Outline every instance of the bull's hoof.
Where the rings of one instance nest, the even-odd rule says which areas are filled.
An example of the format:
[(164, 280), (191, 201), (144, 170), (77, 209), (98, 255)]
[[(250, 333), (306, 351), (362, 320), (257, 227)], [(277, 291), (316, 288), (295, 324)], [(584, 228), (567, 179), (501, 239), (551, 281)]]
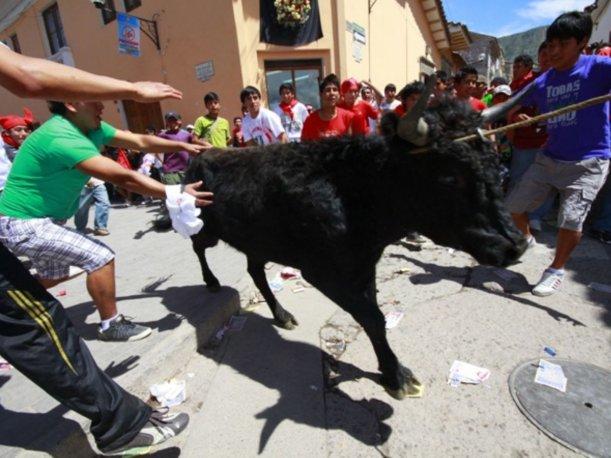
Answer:
[(423, 396), (424, 386), (414, 377), (409, 378), (411, 379), (406, 380), (400, 388), (396, 389), (385, 388), (389, 395), (396, 399), (401, 400), (405, 398), (419, 398)]
[(293, 315), (287, 312), (286, 311), (286, 315), (282, 317), (282, 319), (278, 317), (275, 318), (275, 323), (280, 327), (288, 330), (292, 330), (299, 325), (297, 321)]

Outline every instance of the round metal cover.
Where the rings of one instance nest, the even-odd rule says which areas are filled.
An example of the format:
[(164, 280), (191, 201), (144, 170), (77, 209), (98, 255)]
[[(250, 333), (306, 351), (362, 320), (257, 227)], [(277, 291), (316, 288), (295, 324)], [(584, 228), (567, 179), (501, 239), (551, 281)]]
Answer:
[(538, 384), (534, 381), (539, 362), (539, 359), (523, 363), (514, 370), (509, 379), (509, 387), (513, 398), (521, 412), (536, 426), (548, 436), (574, 451), (593, 456), (611, 457), (611, 372), (593, 365), (576, 361), (552, 358), (544, 358), (548, 361), (561, 366), (568, 381), (565, 393), (550, 387)]

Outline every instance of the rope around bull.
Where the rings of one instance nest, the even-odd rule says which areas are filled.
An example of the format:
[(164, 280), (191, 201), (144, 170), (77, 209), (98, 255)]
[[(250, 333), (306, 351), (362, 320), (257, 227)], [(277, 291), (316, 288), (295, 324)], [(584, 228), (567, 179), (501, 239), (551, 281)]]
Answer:
[[(568, 112), (580, 110), (591, 106), (607, 102), (611, 99), (611, 94), (608, 94), (596, 97), (571, 105), (524, 120), (503, 126), (495, 129), (487, 130), (478, 130), (478, 133), (465, 136), (454, 139), (453, 142), (465, 142), (475, 140), (484, 137), (489, 137), (498, 133), (503, 133), (515, 129), (531, 125)], [(424, 147), (409, 151), (413, 154), (418, 154), (428, 152), (432, 148)]]

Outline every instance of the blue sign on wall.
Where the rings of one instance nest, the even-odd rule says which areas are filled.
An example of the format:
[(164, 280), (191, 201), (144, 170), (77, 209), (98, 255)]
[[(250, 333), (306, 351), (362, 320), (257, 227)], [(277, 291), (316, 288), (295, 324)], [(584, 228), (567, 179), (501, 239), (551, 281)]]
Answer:
[(118, 33), (119, 49), (119, 53), (128, 54), (136, 57), (140, 57), (140, 22), (138, 18), (129, 15), (118, 11), (117, 16)]

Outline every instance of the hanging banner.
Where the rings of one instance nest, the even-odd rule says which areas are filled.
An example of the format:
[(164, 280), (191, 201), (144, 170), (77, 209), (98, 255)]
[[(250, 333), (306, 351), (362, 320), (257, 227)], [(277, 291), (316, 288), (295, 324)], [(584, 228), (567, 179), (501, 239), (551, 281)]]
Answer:
[(119, 49), (119, 53), (131, 55), (135, 57), (140, 57), (140, 22), (138, 18), (129, 15), (118, 11), (117, 16), (118, 33)]
[(304, 45), (320, 39), (323, 35), (320, 18), (318, 0), (260, 0), (260, 42), (288, 46)]

